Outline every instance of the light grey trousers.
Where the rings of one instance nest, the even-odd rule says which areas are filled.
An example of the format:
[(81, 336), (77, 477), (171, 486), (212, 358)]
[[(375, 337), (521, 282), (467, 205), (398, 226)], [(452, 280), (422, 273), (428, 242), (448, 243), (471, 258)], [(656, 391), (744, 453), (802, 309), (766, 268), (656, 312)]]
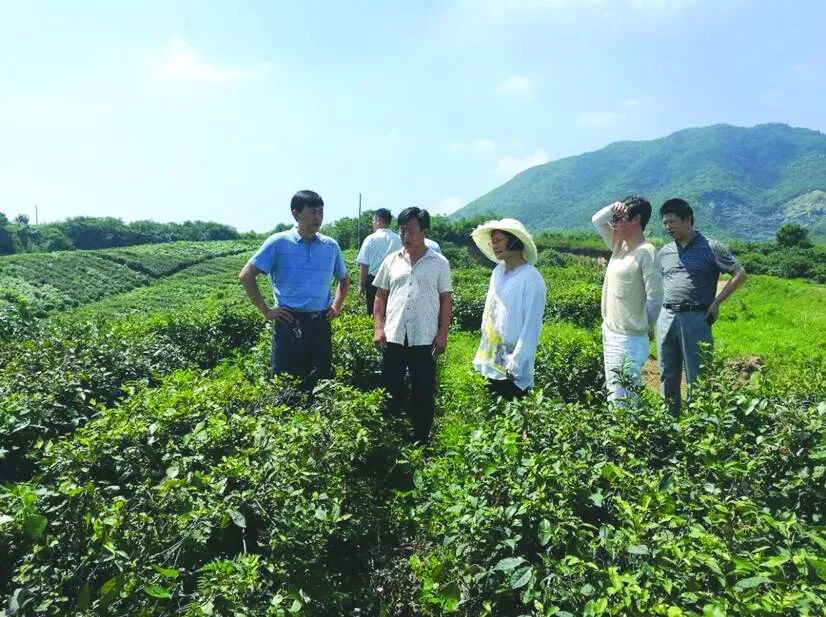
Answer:
[(685, 369), (686, 381), (689, 388), (700, 374), (703, 367), (702, 343), (713, 345), (711, 329), (705, 319), (705, 313), (701, 311), (675, 313), (663, 307), (657, 323), (656, 337), (660, 374), (660, 392), (673, 414), (678, 414), (681, 401), (681, 385), (683, 369)]

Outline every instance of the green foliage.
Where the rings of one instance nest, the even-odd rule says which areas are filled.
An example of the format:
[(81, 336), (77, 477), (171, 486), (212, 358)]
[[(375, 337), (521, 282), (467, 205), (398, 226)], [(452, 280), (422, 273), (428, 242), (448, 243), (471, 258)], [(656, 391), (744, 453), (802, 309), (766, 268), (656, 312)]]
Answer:
[[(209, 378), (190, 372), (175, 373), (159, 389), (137, 389), (128, 400), (85, 425), (68, 438), (46, 444), (39, 452), (43, 473), (31, 485), (12, 485), (0, 491), (0, 510), (14, 513), (5, 525), (19, 530), (15, 536), (4, 535), (8, 555), (20, 555), (14, 571), (15, 594), (25, 610), (45, 614), (65, 614), (81, 607), (118, 614), (285, 614), (298, 611), (316, 615), (345, 614), (364, 599), (353, 594), (353, 554), (363, 539), (366, 513), (357, 500), (374, 503), (369, 496), (360, 496), (361, 478), (354, 465), (368, 455), (381, 430), (378, 397), (330, 384), (321, 389), (310, 407), (300, 403), (288, 383), (247, 380), (242, 372), (227, 365)], [(19, 534), (20, 525), (28, 525), (35, 533)]]
[(240, 234), (232, 227), (212, 222), (188, 221), (181, 223), (161, 223), (145, 220), (124, 224), (120, 219), (111, 217), (74, 217), (61, 222), (31, 226), (27, 215), (19, 215), (12, 224), (5, 216), (0, 223), (0, 255), (21, 252), (37, 252), (79, 249), (88, 250), (153, 243), (181, 241), (210, 241), (238, 239)]
[(0, 280), (5, 300), (15, 304), (34, 316), (41, 317), (56, 311), (62, 311), (150, 284), (155, 280), (220, 257), (251, 253), (256, 244), (249, 241), (229, 241), (202, 243), (182, 242), (163, 245), (94, 251), (15, 255), (0, 259)]
[(333, 322), (333, 362), (336, 378), (363, 390), (372, 390), (381, 386), (381, 370), (382, 356), (373, 343), (373, 323), (369, 316), (365, 314), (358, 315), (346, 314), (341, 316)]
[(715, 345), (725, 357), (759, 357), (771, 366), (788, 371), (794, 376), (802, 364), (813, 363), (822, 367), (826, 359), (826, 350), (822, 344), (826, 330), (826, 313), (823, 308), (826, 297), (826, 287), (805, 281), (780, 279), (767, 276), (750, 276), (743, 288), (737, 291), (721, 308), (718, 320), (714, 325)]
[(545, 393), (569, 402), (593, 403), (604, 400), (604, 378), (601, 334), (596, 330), (586, 330), (562, 323), (544, 327), (537, 352), (535, 374), (536, 387), (541, 388)]
[(826, 407), (794, 398), (779, 398), (769, 383), (739, 385), (734, 376), (724, 376), (702, 388), (682, 417), (671, 418), (658, 403), (646, 397), (636, 407), (612, 410), (599, 405), (567, 404), (541, 393), (520, 403), (495, 403), (489, 411), (456, 413), (450, 420), (453, 425), (440, 442), (441, 454), (416, 475), (414, 489), (403, 498), (421, 533), (409, 563), (419, 582), (422, 614), (498, 615), (649, 614), (666, 615), (820, 613), (824, 610), (826, 540), (822, 526)]
[[(605, 205), (630, 193), (644, 194), (656, 208), (668, 198), (679, 196), (689, 201), (696, 213), (699, 228), (716, 236), (768, 240), (786, 222), (822, 226), (824, 197), (821, 192), (826, 185), (826, 137), (819, 132), (773, 123), (748, 128), (720, 125), (683, 130), (661, 139), (643, 142), (617, 142), (597, 151), (563, 159), (529, 169), (454, 213), (452, 217), (473, 216), (484, 211), (495, 211), (501, 216), (513, 216), (534, 229), (590, 229), (590, 216)], [(652, 232), (661, 226), (652, 224), (648, 227)]]
[(149, 383), (177, 368), (188, 367), (210, 368), (232, 350), (250, 347), (265, 324), (251, 307), (232, 309), (218, 305), (191, 311), (157, 315), (151, 318), (120, 322), (108, 327), (86, 322), (63, 326), (48, 326), (37, 332), (36, 338), (18, 340), (0, 348), (0, 439), (4, 456), (0, 456), (0, 469), (4, 478), (26, 478), (31, 472), (31, 464), (23, 457), (35, 442), (69, 432), (132, 390), (136, 381)]
[[(641, 391), (639, 402), (621, 410), (605, 407), (599, 317), (602, 270), (591, 256), (548, 253), (541, 270), (548, 287), (548, 307), (537, 356), (534, 392), (521, 403), (492, 399), (472, 365), (491, 268), (470, 267), (468, 246), (453, 247), (455, 307), (447, 354), (438, 358), (437, 414), (432, 445), (423, 448), (406, 445), (407, 420), (382, 416), (381, 355), (372, 345), (372, 324), (355, 292), (333, 324), (335, 382), (322, 383), (311, 402), (288, 378), (267, 379), (271, 331), (245, 298), (236, 276), (257, 239), (233, 254), (184, 244), (97, 251), (94, 258), (144, 276), (146, 285), (37, 320), (33, 299), (76, 293), (24, 278), (0, 294), (0, 477), (0, 588), (9, 614), (218, 615), (649, 615), (822, 614), (826, 595), (826, 491), (826, 382), (823, 349), (823, 286), (756, 275), (724, 305), (715, 328), (718, 352), (729, 359), (725, 369), (719, 359), (679, 417), (670, 417), (652, 392)], [(344, 253), (352, 273), (356, 249)]]
[(811, 246), (808, 240), (808, 230), (797, 224), (784, 224), (778, 231), (776, 235), (777, 244), (782, 247), (807, 247)]
[(783, 278), (803, 278), (821, 283), (826, 282), (826, 247), (821, 245), (814, 246), (805, 242), (794, 244), (795, 240), (788, 238), (783, 241), (793, 243), (786, 245), (779, 243), (733, 243), (731, 249), (749, 274), (767, 274)]

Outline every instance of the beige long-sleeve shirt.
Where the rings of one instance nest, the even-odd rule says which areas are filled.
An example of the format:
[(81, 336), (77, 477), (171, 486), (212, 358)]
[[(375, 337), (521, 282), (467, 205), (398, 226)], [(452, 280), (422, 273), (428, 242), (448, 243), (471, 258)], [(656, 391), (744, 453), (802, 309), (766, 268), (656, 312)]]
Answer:
[(606, 270), (603, 286), (601, 307), (603, 321), (608, 328), (615, 333), (635, 336), (646, 336), (656, 321), (656, 315), (648, 307), (658, 307), (662, 301), (663, 293), (662, 273), (658, 262), (656, 249), (650, 242), (646, 242), (630, 250), (622, 243), (614, 243), (612, 231), (608, 223), (611, 217), (611, 207), (607, 206), (594, 215), (592, 222), (606, 243), (612, 250), (612, 255)]

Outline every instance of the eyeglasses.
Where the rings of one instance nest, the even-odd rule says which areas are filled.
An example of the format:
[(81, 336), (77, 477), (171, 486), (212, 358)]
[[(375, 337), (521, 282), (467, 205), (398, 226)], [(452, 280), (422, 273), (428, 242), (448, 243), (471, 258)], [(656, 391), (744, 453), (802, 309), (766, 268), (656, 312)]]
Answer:
[(613, 215), (610, 221), (614, 225), (622, 221), (626, 221), (629, 220), (627, 215), (625, 215), (621, 216)]

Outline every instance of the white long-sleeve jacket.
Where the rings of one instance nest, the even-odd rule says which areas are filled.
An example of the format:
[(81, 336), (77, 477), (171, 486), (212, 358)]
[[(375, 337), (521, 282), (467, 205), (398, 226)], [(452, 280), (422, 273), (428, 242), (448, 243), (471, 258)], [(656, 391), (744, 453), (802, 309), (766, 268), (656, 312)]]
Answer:
[(526, 263), (506, 273), (504, 264), (500, 263), (492, 273), (482, 320), (482, 335), (479, 347), (473, 361), (474, 368), (484, 376), (496, 380), (506, 379), (507, 371), (514, 375), (514, 383), (524, 391), (533, 384), (535, 355), (541, 329), (546, 297), (546, 286), (541, 274), (534, 266)]

